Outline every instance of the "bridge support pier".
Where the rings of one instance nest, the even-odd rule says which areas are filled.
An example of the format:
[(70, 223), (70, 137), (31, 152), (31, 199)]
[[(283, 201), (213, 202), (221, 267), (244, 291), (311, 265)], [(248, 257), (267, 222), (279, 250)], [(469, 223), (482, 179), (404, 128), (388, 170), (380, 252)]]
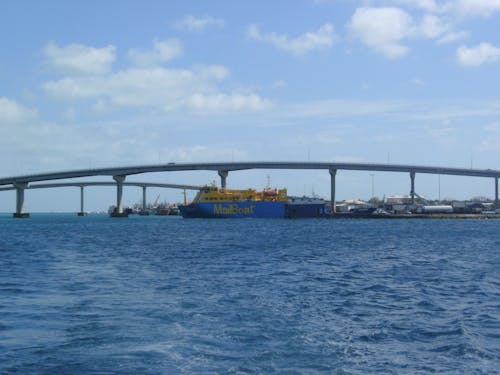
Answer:
[(128, 217), (128, 214), (123, 211), (123, 204), (122, 200), (123, 196), (123, 183), (125, 180), (126, 176), (124, 175), (120, 175), (116, 176), (113, 176), (113, 178), (116, 182), (117, 186), (117, 200), (115, 212), (111, 213), (111, 217)]
[(226, 180), (228, 175), (228, 171), (226, 170), (219, 170), (218, 173), (221, 179), (221, 189), (226, 189)]
[(336, 179), (337, 169), (329, 169), (329, 171), (331, 178), (331, 212), (332, 214), (336, 213)]
[(80, 186), (80, 211), (76, 214), (79, 216), (86, 216), (87, 214), (84, 210), (84, 186)]
[(14, 185), (16, 189), (16, 211), (13, 215), (14, 218), (27, 218), (31, 215), (28, 213), (23, 212), (24, 208), (24, 190), (28, 187), (28, 183), (15, 183)]
[(147, 211), (146, 196), (146, 191), (147, 187), (146, 186), (142, 186), (142, 208), (140, 212), (139, 213), (140, 215), (145, 216), (149, 215), (149, 212)]
[(495, 177), (495, 208), (498, 209), (500, 208), (499, 195), (499, 186), (498, 184), (499, 180), (499, 176)]
[(410, 194), (411, 198), (411, 204), (414, 205), (415, 201), (415, 172), (410, 172), (411, 186)]

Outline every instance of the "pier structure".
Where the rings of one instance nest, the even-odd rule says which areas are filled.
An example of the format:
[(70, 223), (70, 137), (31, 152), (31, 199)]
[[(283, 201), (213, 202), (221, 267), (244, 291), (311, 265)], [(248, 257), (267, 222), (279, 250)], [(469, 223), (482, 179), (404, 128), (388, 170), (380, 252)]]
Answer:
[(16, 190), (16, 212), (12, 215), (16, 218), (25, 218), (29, 217), (29, 213), (25, 213), (24, 210), (24, 192), (27, 187), (28, 187), (28, 183), (26, 182), (18, 182), (14, 184), (14, 186)]
[(84, 209), (84, 185), (80, 186), (80, 211), (76, 214), (79, 216), (85, 216), (86, 214), (85, 210)]
[[(493, 178), (495, 186), (495, 207), (500, 209), (498, 180), (500, 176), (500, 170), (425, 166), (394, 164), (362, 163), (312, 162), (276, 162), (264, 161), (262, 162), (224, 162), (202, 163), (176, 163), (123, 167), (75, 170), (52, 173), (46, 173), (0, 178), (0, 190), (16, 190), (16, 212), (13, 217), (26, 217), (30, 215), (23, 211), (24, 199), (24, 190), (34, 188), (65, 186), (82, 186), (82, 183), (46, 184), (32, 185), (33, 182), (97, 176), (110, 176), (115, 180), (114, 184), (117, 190), (117, 216), (123, 215), (123, 186), (127, 185), (126, 178), (131, 175), (160, 172), (191, 171), (204, 170), (217, 172), (220, 178), (222, 190), (226, 188), (229, 172), (254, 169), (323, 170), (328, 170), (331, 178), (331, 204), (332, 212), (336, 212), (336, 176), (338, 170), (391, 172), (410, 173), (410, 194), (413, 205), (415, 201), (415, 180), (416, 174), (431, 174), (476, 177)], [(139, 186), (157, 186), (161, 184), (135, 183), (130, 183)], [(81, 212), (83, 212), (83, 187), (81, 193)], [(176, 185), (182, 189), (191, 189), (185, 185)], [(143, 193), (143, 202), (145, 202), (145, 187)], [(91, 183), (84, 183), (83, 186), (91, 185)], [(100, 184), (110, 184), (106, 182)], [(198, 191), (201, 187), (197, 186)]]
[(415, 173), (416, 172), (412, 171), (410, 173), (411, 186), (410, 190), (411, 204), (414, 205), (415, 203)]
[[(10, 187), (0, 186), (0, 191), (16, 190), (16, 211), (12, 216), (16, 218), (29, 218), (29, 213), (24, 212), (24, 190), (55, 188), (72, 187), (79, 187), (80, 191), (80, 211), (76, 213), (79, 216), (85, 216), (86, 212), (84, 206), (84, 188), (90, 186), (109, 186), (113, 187), (118, 185), (116, 182), (95, 181), (83, 182), (78, 182), (53, 183), (41, 184), (16, 183), (15, 186)], [(146, 211), (146, 188), (165, 188), (185, 190), (200, 190), (203, 186), (190, 185), (174, 184), (147, 182), (121, 182), (122, 187), (121, 198), (123, 197), (123, 186), (128, 186), (141, 187), (143, 195), (143, 211)], [(118, 202), (118, 188), (117, 186), (117, 200)]]
[(112, 218), (113, 217), (128, 217), (128, 213), (123, 212), (123, 184), (125, 180), (126, 176), (127, 175), (115, 175), (117, 176), (113, 176), (113, 178), (116, 182), (117, 192), (117, 196), (116, 207), (115, 211), (111, 213)]
[(219, 177), (220, 175), (221, 183), (221, 189), (226, 189), (226, 181), (229, 171), (227, 170), (219, 170), (218, 173)]
[(147, 191), (146, 193), (147, 188), (146, 186), (142, 186), (142, 210), (141, 214), (144, 215), (148, 214), (147, 213), (146, 198)]
[(331, 168), (330, 167), (329, 172), (329, 173), (331, 177), (331, 211), (332, 213), (336, 213), (336, 179), (337, 169)]
[(495, 208), (498, 209), (500, 208), (499, 195), (499, 187), (498, 183), (499, 177), (497, 177), (499, 176), (495, 177)]

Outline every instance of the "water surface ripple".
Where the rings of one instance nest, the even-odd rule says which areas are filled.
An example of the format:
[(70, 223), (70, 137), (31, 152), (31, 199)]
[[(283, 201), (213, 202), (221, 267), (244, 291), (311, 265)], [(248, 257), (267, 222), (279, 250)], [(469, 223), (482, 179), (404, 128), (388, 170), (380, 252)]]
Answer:
[(186, 220), (168, 217), (132, 217), (120, 220), (96, 215), (82, 218), (69, 215), (39, 215), (24, 221), (0, 215), (0, 373), (180, 373), (308, 373), (447, 373), (491, 374), (500, 372), (500, 220)]

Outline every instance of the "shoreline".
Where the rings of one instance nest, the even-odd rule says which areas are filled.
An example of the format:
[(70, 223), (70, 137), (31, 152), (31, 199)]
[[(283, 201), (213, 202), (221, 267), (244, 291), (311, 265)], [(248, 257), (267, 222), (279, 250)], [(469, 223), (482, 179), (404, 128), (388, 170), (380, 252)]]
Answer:
[(381, 215), (374, 215), (370, 214), (364, 215), (360, 215), (345, 213), (337, 213), (330, 216), (333, 218), (358, 219), (362, 218), (363, 219), (500, 219), (500, 214), (490, 214), (492, 215), (484, 214), (403, 214)]

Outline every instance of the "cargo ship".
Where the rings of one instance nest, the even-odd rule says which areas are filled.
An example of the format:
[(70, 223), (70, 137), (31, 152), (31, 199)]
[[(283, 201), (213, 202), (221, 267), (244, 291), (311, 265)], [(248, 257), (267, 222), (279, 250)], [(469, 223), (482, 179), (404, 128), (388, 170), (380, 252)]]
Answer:
[(185, 218), (286, 218), (290, 219), (299, 218), (326, 218), (331, 217), (331, 212), (330, 207), (323, 199), (315, 197), (288, 197), (286, 189), (276, 189), (266, 188), (260, 192), (253, 189), (241, 190), (220, 189), (215, 186), (207, 186), (198, 192), (193, 201), (189, 204), (179, 205), (180, 214)]
[(267, 188), (261, 191), (257, 191), (254, 189), (241, 190), (221, 189), (215, 186), (206, 186), (198, 192), (191, 204), (178, 205), (181, 215), (185, 218), (285, 218), (285, 205), (287, 202), (287, 189), (275, 189)]

